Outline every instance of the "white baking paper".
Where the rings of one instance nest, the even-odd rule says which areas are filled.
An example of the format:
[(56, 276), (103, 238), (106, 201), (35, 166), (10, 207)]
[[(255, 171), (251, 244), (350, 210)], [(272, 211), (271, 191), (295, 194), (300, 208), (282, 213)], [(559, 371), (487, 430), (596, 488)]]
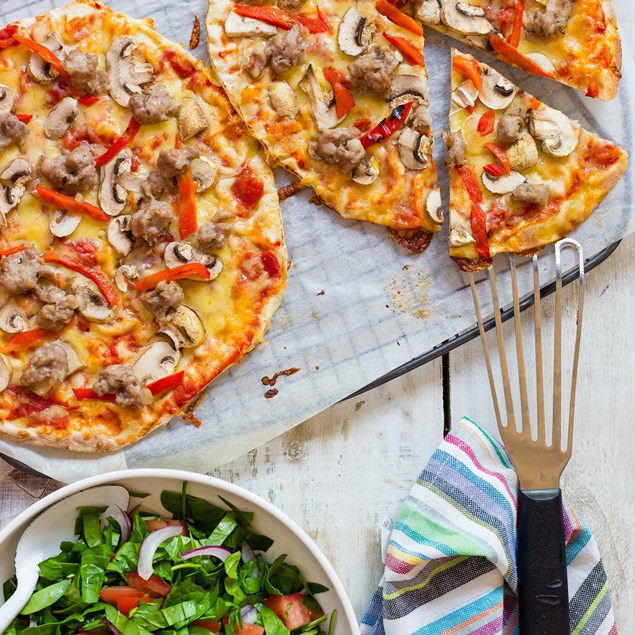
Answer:
[[(0, 452), (65, 483), (112, 469), (147, 467), (165, 467), (207, 472), (287, 430), (342, 399), (382, 375), (475, 324), (468, 280), (447, 256), (446, 232), (437, 236), (425, 254), (412, 256), (390, 239), (382, 227), (344, 220), (331, 210), (311, 204), (307, 191), (282, 203), (286, 238), (292, 263), (285, 300), (273, 320), (267, 340), (241, 362), (212, 383), (196, 414), (204, 423), (198, 428), (178, 418), (123, 452), (99, 456), (36, 448), (4, 441), (0, 442)], [(481, 53), (476, 56), (496, 67), (547, 104), (561, 109), (598, 134), (618, 142), (633, 155), (633, 118), (635, 78), (631, 53), (626, 49), (619, 96), (609, 103), (589, 99), (548, 79), (530, 78)], [(632, 231), (634, 222), (632, 215), (633, 179), (631, 169), (591, 217), (575, 234), (589, 257)], [(206, 0), (111, 0), (110, 6), (138, 18), (151, 16), (158, 30), (175, 42), (189, 42), (195, 12), (204, 26)], [(426, 55), (441, 185), (447, 202), (447, 178), (439, 132), (447, 123), (450, 49), (457, 42), (426, 29)], [(0, 0), (0, 24), (40, 13), (63, 4), (62, 0)], [(302, 370), (277, 382), (278, 396), (267, 400), (261, 378), (291, 366)], [(206, 60), (205, 33), (195, 54)], [(552, 272), (550, 251), (545, 256), (545, 280)], [(521, 276), (521, 288), (529, 291), (529, 278)], [(279, 183), (290, 181), (279, 171)]]

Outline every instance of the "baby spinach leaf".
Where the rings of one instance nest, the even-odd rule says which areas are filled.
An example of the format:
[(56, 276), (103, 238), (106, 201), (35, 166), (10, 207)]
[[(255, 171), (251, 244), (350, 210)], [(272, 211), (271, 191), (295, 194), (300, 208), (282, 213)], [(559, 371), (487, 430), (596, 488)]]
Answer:
[(238, 578), (238, 570), (240, 565), (241, 553), (237, 551), (227, 558), (224, 564), (224, 569), (226, 574), (229, 578), (237, 580)]
[(259, 610), (259, 615), (264, 626), (266, 635), (289, 635), (289, 631), (282, 622), (272, 610), (265, 606), (262, 606)]
[(266, 536), (249, 532), (246, 537), (246, 539), (249, 544), (254, 551), (261, 551), (266, 552), (272, 545), (274, 541), (270, 538)]
[(83, 564), (80, 568), (81, 588), (81, 597), (83, 602), (88, 603), (94, 603), (99, 601), (99, 593), (103, 585), (105, 575), (105, 571), (100, 567), (94, 564)]
[(124, 635), (150, 635), (150, 631), (144, 628), (133, 620), (127, 618), (115, 608), (109, 605), (106, 605), (105, 610), (106, 619), (119, 631)]
[(79, 566), (77, 563), (70, 563), (65, 561), (69, 554), (60, 554), (58, 555), (47, 559), (39, 564), (40, 575), (41, 579), (52, 582), (61, 580), (77, 573)]
[(306, 585), (307, 590), (313, 595), (330, 591), (329, 587), (327, 587), (318, 583), (308, 582)]
[(46, 587), (34, 593), (20, 613), (23, 615), (29, 615), (45, 608), (53, 604), (66, 594), (71, 584), (71, 580), (63, 580), (52, 585)]
[(59, 625), (52, 623), (53, 624), (45, 624), (37, 626), (28, 627), (20, 631), (20, 635), (59, 635), (60, 631)]
[(222, 545), (238, 525), (232, 513), (227, 512), (209, 537), (209, 542), (215, 545)]

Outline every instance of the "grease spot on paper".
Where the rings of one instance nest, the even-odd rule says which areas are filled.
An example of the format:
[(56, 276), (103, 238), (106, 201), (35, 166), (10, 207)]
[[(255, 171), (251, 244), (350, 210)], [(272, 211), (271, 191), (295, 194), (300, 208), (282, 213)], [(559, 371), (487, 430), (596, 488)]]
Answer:
[(422, 269), (416, 269), (408, 265), (403, 268), (401, 273), (392, 279), (388, 285), (387, 289), (391, 296), (395, 309), (400, 312), (411, 315), (416, 318), (423, 319), (430, 317), (430, 311), (428, 307), (428, 292), (431, 284), (426, 272)]

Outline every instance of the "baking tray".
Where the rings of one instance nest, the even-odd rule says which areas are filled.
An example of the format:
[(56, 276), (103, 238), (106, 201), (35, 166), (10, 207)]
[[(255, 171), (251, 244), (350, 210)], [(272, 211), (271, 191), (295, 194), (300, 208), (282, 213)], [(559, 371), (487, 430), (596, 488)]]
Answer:
[[(479, 329), (477, 323), (474, 326), (442, 342), (428, 351), (399, 366), (351, 394), (342, 401), (346, 401), (385, 384), (433, 360), (446, 355), (464, 344), (473, 340), (479, 336)], [(589, 272), (606, 260), (615, 252), (622, 240), (613, 243), (585, 261), (585, 272)], [(0, 453), (0, 458), (13, 467), (34, 476), (46, 477), (28, 465)], [(563, 275), (563, 286), (577, 280), (579, 272), (578, 267), (573, 267)], [(556, 284), (555, 280), (541, 287), (541, 299), (550, 295), (555, 291)], [(521, 312), (533, 306), (534, 301), (533, 294), (530, 294), (520, 302)], [(509, 307), (501, 311), (502, 320), (506, 321), (513, 316), (513, 307)], [(487, 332), (495, 326), (495, 321), (492, 317), (483, 323)]]

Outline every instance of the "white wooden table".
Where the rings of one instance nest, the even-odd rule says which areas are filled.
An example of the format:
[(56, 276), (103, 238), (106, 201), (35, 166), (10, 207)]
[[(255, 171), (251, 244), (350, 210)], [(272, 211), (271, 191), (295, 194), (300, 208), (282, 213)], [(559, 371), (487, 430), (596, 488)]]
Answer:
[[(361, 614), (381, 575), (380, 524), (387, 513), (394, 512), (443, 435), (444, 410), (454, 422), (466, 413), (496, 434), (492, 407), (483, 366), (480, 342), (474, 341), (455, 352), (363, 396), (335, 406), (280, 437), (211, 473), (243, 486), (273, 502), (306, 528), (334, 565), (348, 591), (357, 612)], [(588, 276), (585, 333), (580, 366), (574, 453), (565, 476), (565, 492), (595, 534), (608, 572), (620, 633), (627, 635), (635, 633), (635, 567), (635, 496), (635, 453), (633, 449), (633, 385), (635, 381), (635, 264), (635, 235), (625, 239), (615, 254)], [(0, 460), (0, 527), (34, 501), (60, 485), (16, 471)], [(635, 4), (630, 0), (617, 0), (622, 37), (627, 39), (635, 25)], [(572, 297), (568, 297), (568, 312), (573, 309)], [(444, 389), (444, 374), (449, 377)]]

